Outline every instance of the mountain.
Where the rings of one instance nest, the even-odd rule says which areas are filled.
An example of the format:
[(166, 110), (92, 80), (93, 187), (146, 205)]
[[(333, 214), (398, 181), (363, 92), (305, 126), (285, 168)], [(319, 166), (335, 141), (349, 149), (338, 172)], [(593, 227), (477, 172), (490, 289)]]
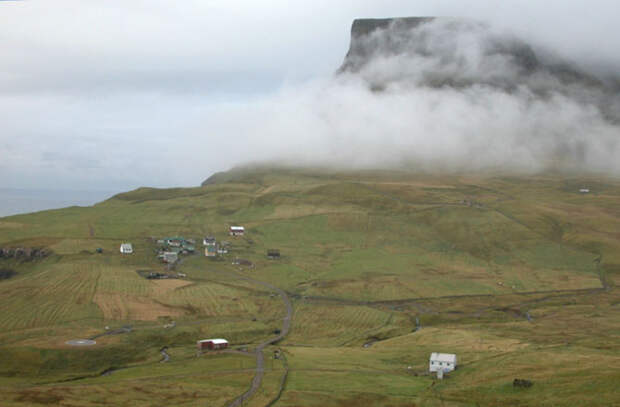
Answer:
[(347, 74), (361, 77), (373, 90), (384, 90), (388, 88), (450, 88), (460, 90), (475, 88), (488, 88), (509, 93), (524, 92), (530, 93), (532, 98), (552, 98), (558, 94), (582, 104), (595, 105), (609, 121), (617, 124), (620, 120), (620, 105), (618, 81), (599, 77), (543, 48), (535, 46), (515, 36), (499, 32), (484, 23), (462, 19), (422, 17), (374, 19), (357, 19), (352, 24), (350, 46), (343, 63), (337, 71), (339, 75)]

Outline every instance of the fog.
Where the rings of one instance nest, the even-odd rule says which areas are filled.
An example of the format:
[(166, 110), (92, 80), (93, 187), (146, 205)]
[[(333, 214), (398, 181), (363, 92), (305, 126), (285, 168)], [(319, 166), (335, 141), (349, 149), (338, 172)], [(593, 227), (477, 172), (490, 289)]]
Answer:
[(241, 154), (290, 164), (323, 165), (345, 168), (420, 168), (426, 170), (459, 171), (499, 170), (531, 173), (545, 170), (592, 171), (619, 175), (620, 101), (615, 77), (598, 77), (584, 68), (577, 69), (544, 48), (533, 47), (521, 42), (511, 33), (493, 29), (489, 25), (455, 19), (439, 19), (411, 29), (394, 27), (377, 31), (356, 41), (356, 55), (352, 55), (347, 63), (356, 66), (331, 78), (306, 85), (289, 87), (272, 97), (242, 109), (223, 110), (218, 116), (222, 120), (210, 125), (216, 128), (231, 128), (227, 123), (236, 123), (231, 131), (250, 141)]
[[(122, 190), (141, 186), (195, 186), (212, 173), (249, 162), (274, 161), (287, 164), (330, 165), (353, 168), (404, 166), (455, 171), (495, 169), (526, 172), (557, 168), (618, 174), (618, 96), (613, 79), (620, 66), (620, 30), (615, 22), (620, 6), (611, 1), (571, 2), (473, 1), (316, 1), (311, 4), (283, 2), (157, 1), (116, 1), (62, 0), (51, 1), (0, 1), (0, 187)], [(398, 37), (398, 53), (379, 53), (354, 72), (336, 73), (348, 49), (350, 25), (355, 17), (448, 16), (479, 21), (456, 31), (440, 21)], [(588, 80), (565, 81), (544, 69), (527, 73), (509, 55), (495, 52), (494, 42), (511, 43), (516, 37), (530, 43), (540, 60), (551, 65), (561, 59), (577, 66)], [(370, 50), (395, 39), (378, 32), (366, 41)]]

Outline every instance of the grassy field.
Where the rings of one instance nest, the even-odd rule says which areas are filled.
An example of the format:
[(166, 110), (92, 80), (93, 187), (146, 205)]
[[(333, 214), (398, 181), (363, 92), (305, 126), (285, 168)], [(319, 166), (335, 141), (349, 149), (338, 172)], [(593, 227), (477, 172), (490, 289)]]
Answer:
[[(289, 372), (277, 406), (530, 406), (620, 406), (620, 367), (620, 296), (615, 286), (620, 283), (620, 180), (594, 176), (541, 175), (517, 177), (500, 174), (434, 175), (393, 171), (342, 173), (334, 171), (259, 168), (218, 174), (213, 182), (201, 187), (168, 189), (139, 188), (88, 208), (77, 207), (0, 218), (0, 248), (35, 247), (52, 251), (44, 260), (0, 259), (0, 268), (14, 270), (17, 274), (0, 282), (0, 389), (3, 406), (48, 405), (76, 406), (115, 405), (225, 405), (249, 388), (255, 366), (254, 357), (239, 352), (195, 356), (195, 340), (211, 337), (226, 337), (234, 349), (251, 349), (280, 330), (285, 312), (281, 299), (256, 281), (270, 283), (287, 291), (294, 305), (291, 333), (279, 344), (265, 349), (266, 375), (259, 391), (246, 405), (265, 406), (278, 394), (285, 364), (271, 356), (277, 347), (283, 351)], [(147, 280), (138, 271), (166, 271), (156, 257), (157, 239), (175, 234), (199, 240), (207, 234), (231, 242), (231, 253), (215, 261), (198, 254), (185, 256), (175, 270), (187, 276), (181, 279)], [(430, 352), (458, 353), (461, 367), (440, 382), (426, 373)], [(81, 348), (67, 346), (66, 340), (96, 337), (97, 345)], [(245, 225), (246, 237), (228, 237), (228, 225)], [(117, 251), (121, 242), (132, 242), (136, 253), (124, 256)], [(531, 389), (512, 388), (515, 377), (534, 381)], [(280, 249), (281, 260), (267, 260), (267, 249)], [(159, 350), (166, 345), (172, 360), (161, 364)], [(131, 332), (102, 336), (98, 335), (130, 325)], [(251, 261), (252, 266), (232, 265), (235, 257)], [(579, 194), (581, 187), (590, 187), (591, 194)]]

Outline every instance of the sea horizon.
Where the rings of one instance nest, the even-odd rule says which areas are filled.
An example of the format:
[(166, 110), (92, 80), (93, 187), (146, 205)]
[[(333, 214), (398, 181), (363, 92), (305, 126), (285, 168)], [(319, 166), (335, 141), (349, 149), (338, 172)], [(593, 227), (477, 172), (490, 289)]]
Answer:
[(0, 217), (4, 217), (25, 214), (47, 210), (58, 209), (73, 206), (78, 206), (87, 207), (103, 201), (120, 192), (121, 191), (95, 190), (82, 190), (22, 188), (0, 188)]

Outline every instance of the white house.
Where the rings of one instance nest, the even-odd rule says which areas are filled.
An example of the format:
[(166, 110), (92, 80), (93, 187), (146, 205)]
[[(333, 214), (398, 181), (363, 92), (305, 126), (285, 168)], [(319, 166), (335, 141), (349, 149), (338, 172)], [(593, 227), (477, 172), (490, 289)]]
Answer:
[(232, 236), (243, 236), (245, 232), (245, 228), (242, 226), (230, 226), (229, 233)]
[(580, 193), (585, 194), (590, 192), (591, 191), (587, 188), (583, 188), (579, 190)]
[(429, 372), (436, 372), (441, 370), (443, 373), (452, 371), (456, 368), (457, 364), (457, 356), (454, 354), (437, 353), (433, 352), (430, 357), (429, 364)]
[(175, 252), (164, 252), (163, 255), (163, 260), (165, 263), (172, 264), (176, 263), (178, 260), (178, 254)]
[(120, 253), (123, 254), (132, 254), (133, 252), (133, 248), (131, 243), (122, 243), (120, 247)]
[(206, 236), (208, 237), (203, 238), (203, 246), (214, 246), (216, 245), (216, 241), (215, 237), (210, 236)]

